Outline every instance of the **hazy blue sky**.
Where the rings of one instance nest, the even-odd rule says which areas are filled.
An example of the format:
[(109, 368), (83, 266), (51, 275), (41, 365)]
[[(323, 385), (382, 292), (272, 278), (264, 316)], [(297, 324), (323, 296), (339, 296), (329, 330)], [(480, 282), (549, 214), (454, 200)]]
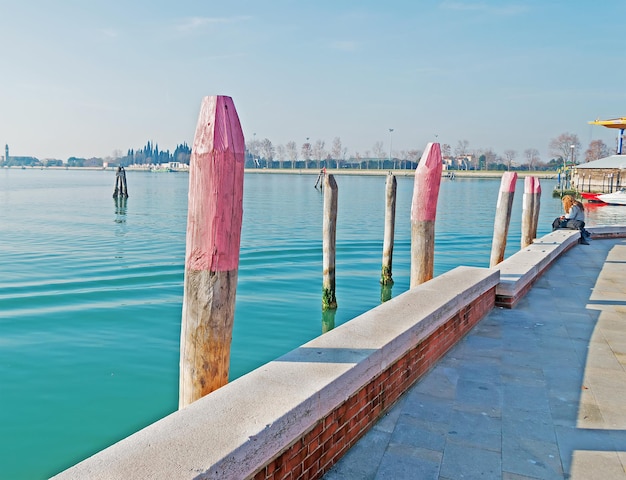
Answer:
[(546, 161), (549, 141), (562, 133), (577, 133), (584, 149), (591, 140), (602, 139), (613, 148), (616, 131), (586, 124), (589, 120), (626, 116), (624, 44), (619, 41), (626, 18), (626, 0), (437, 1), (247, 0), (212, 1), (112, 0), (0, 0), (0, 145), (9, 144), (12, 155), (31, 155), (43, 158), (110, 156), (114, 151), (140, 147), (150, 140), (171, 151), (177, 143), (192, 142), (201, 99), (207, 95), (230, 95), (234, 100), (247, 140), (269, 138), (274, 145), (322, 139), (328, 148), (338, 135), (349, 153), (369, 151), (378, 140), (389, 150), (389, 128), (393, 128), (393, 150), (423, 149), (429, 140), (449, 144), (454, 148), (459, 140), (468, 140), (470, 149), (491, 148), (501, 155), (507, 149), (517, 150), (520, 160), (526, 148), (537, 148)]

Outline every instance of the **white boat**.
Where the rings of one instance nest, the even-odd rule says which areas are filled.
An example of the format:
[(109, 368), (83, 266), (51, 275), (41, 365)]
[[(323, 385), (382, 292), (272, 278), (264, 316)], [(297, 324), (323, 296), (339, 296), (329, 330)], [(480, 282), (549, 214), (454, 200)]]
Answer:
[(597, 199), (601, 200), (603, 202), (608, 204), (619, 205), (626, 205), (626, 187), (619, 190), (611, 193), (597, 195)]

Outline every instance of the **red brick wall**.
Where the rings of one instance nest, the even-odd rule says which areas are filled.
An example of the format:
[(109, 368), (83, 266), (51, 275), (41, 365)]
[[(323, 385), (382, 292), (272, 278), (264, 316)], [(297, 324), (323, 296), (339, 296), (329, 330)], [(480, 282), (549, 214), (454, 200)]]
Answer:
[(291, 480), (300, 479), (307, 480), (321, 478), (346, 452), (414, 383), (434, 366), (437, 361), (494, 307), (495, 301), (495, 286), (463, 308), (380, 374), (322, 419), (310, 430), (254, 475), (254, 480)]

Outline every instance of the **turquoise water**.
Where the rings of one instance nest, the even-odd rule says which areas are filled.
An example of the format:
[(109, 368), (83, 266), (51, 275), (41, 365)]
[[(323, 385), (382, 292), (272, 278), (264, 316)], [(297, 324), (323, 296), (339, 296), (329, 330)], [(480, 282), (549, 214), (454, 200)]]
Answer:
[[(0, 178), (0, 479), (35, 479), (48, 477), (177, 409), (180, 319), (182, 306), (188, 174), (127, 172), (130, 197), (124, 205), (111, 199), (115, 178), (112, 171), (2, 170)], [(315, 175), (246, 174), (241, 254), (230, 377), (235, 378), (317, 336), (332, 323), (338, 325), (379, 304), (385, 193), (385, 176), (336, 176), (339, 190), (336, 290), (339, 307), (333, 320), (321, 316), (321, 243), (323, 195), (314, 188)], [(435, 275), (459, 265), (488, 266), (499, 180), (459, 179), (442, 181), (436, 226)], [(410, 260), (410, 208), (413, 178), (398, 177), (393, 296), (408, 289)], [(522, 183), (518, 183), (506, 256), (519, 250)], [(542, 201), (539, 235), (549, 232), (552, 219), (560, 213), (560, 202), (545, 194)], [(624, 222), (621, 207), (589, 210), (589, 224)], [(545, 192), (553, 186), (544, 181)]]

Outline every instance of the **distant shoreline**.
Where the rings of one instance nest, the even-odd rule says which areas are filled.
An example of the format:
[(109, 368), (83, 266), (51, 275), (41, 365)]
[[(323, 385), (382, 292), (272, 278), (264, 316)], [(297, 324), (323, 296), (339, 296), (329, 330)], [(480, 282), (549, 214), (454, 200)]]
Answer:
[[(385, 176), (391, 173), (397, 177), (414, 177), (415, 170), (397, 169), (399, 170), (359, 169), (327, 169), (325, 173), (339, 176), (340, 175)], [(451, 175), (460, 178), (500, 178), (506, 171), (447, 170), (442, 171), (442, 177), (447, 177)], [(319, 170), (315, 169), (269, 169), (247, 168), (243, 170), (247, 174), (276, 174), (299, 175), (319, 175)], [(36, 167), (29, 166), (23, 168), (19, 166), (3, 167), (1, 168), (15, 170), (23, 169), (30, 170), (68, 170), (91, 171), (101, 170), (106, 171), (115, 171), (117, 167), (68, 167), (64, 166)], [(546, 179), (557, 178), (557, 172), (535, 171), (515, 171), (520, 178), (524, 178), (528, 176), (533, 176)], [(177, 172), (152, 172), (142, 169), (132, 169), (126, 168), (126, 171), (130, 173), (139, 172), (156, 174), (173, 173), (187, 173), (188, 170)]]

